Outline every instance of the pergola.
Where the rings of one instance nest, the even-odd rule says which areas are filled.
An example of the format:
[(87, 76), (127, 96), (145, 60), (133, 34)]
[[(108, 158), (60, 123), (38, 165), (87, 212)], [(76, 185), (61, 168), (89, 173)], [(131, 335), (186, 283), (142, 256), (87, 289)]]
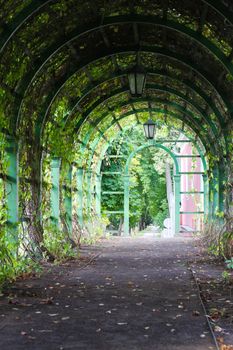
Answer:
[[(110, 0), (106, 1), (42, 0), (12, 1), (1, 1), (1, 37), (0, 44), (1, 58), (0, 81), (2, 157), (1, 161), (3, 182), (6, 186), (5, 198), (7, 202), (8, 226), (13, 228), (13, 236), (17, 238), (17, 224), (21, 219), (30, 221), (31, 236), (39, 243), (43, 238), (43, 222), (42, 217), (44, 178), (43, 168), (46, 157), (50, 157), (53, 184), (52, 197), (52, 211), (55, 224), (59, 225), (60, 199), (64, 204), (70, 233), (72, 229), (72, 201), (71, 190), (72, 174), (76, 168), (79, 199), (78, 217), (82, 218), (83, 202), (82, 191), (84, 179), (98, 181), (95, 170), (96, 163), (101, 159), (101, 152), (125, 127), (134, 123), (143, 123), (150, 114), (159, 122), (169, 121), (170, 125), (182, 129), (187, 135), (191, 133), (202, 150), (208, 166), (205, 174), (208, 187), (208, 220), (214, 220), (227, 214), (232, 189), (233, 81), (233, 5), (230, 0), (170, 0), (140, 1)], [(144, 93), (141, 98), (132, 98), (129, 91), (128, 74), (138, 62), (148, 74)], [(63, 181), (69, 187), (64, 198), (59, 199), (59, 184)]]

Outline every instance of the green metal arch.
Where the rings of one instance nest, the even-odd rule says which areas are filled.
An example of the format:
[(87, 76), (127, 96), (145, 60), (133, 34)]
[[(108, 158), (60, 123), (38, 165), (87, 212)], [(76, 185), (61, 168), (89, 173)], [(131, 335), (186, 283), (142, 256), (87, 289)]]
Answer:
[[(219, 136), (219, 135), (215, 126), (213, 123), (206, 114), (204, 110), (203, 110), (196, 104), (190, 99), (181, 93), (180, 93), (175, 89), (168, 88), (164, 86), (155, 84), (148, 84), (147, 83), (146, 88), (151, 89), (155, 91), (158, 91), (167, 92), (180, 98), (184, 101), (186, 102), (194, 108), (198, 113), (198, 114), (202, 116), (205, 121), (209, 124), (211, 130), (215, 136)], [(78, 126), (75, 130), (76, 133), (88, 117), (88, 115), (84, 115), (84, 117), (81, 125), (79, 121)], [(122, 88), (122, 90), (118, 93), (121, 93), (129, 91), (127, 86), (127, 88), (126, 89)], [(150, 98), (148, 98), (148, 101), (150, 101)]]
[[(153, 53), (157, 54), (171, 58), (187, 66), (191, 69), (194, 70), (204, 78), (204, 79), (222, 99), (228, 110), (231, 114), (233, 111), (233, 106), (228, 102), (227, 98), (223, 94), (216, 90), (216, 88), (210, 77), (207, 77), (203, 71), (201, 72), (197, 67), (195, 68), (191, 65), (189, 61), (185, 61), (183, 58), (178, 55), (163, 49), (159, 48), (156, 50), (148, 50), (148, 48), (142, 48), (140, 52)], [(129, 53), (129, 52), (119, 50), (114, 51), (116, 52), (107, 55), (101, 56), (95, 60), (87, 63), (87, 64), (79, 68), (78, 70), (74, 68), (73, 71), (71, 70), (70, 74), (58, 84), (56, 86), (56, 90), (52, 94), (47, 96), (46, 102), (46, 106), (42, 109), (41, 116), (38, 122), (38, 128), (39, 130), (44, 128), (45, 123), (48, 112), (54, 100), (58, 94), (64, 86), (68, 78), (74, 74), (77, 74), (78, 71), (83, 68), (89, 64), (97, 61), (105, 57), (112, 56), (118, 53), (120, 54)], [(19, 110), (16, 124), (19, 125), (20, 115), (21, 114), (22, 102), (24, 100), (21, 100), (21, 104)], [(136, 52), (137, 50), (135, 47), (135, 50), (130, 52)], [(41, 130), (40, 135), (41, 137), (41, 133), (44, 130)]]
[(176, 175), (180, 174), (179, 173), (179, 165), (177, 160), (175, 156), (171, 150), (159, 143), (156, 143), (153, 139), (152, 142), (148, 142), (147, 144), (140, 146), (135, 150), (131, 153), (127, 160), (125, 167), (124, 174), (125, 175), (127, 176), (129, 173), (129, 169), (131, 161), (136, 154), (144, 149), (149, 147), (153, 147), (160, 148), (167, 152), (172, 158), (174, 162), (176, 171)]
[[(96, 174), (100, 174), (101, 163), (103, 159), (104, 155), (109, 147), (116, 137), (116, 135), (115, 135), (107, 142), (103, 148), (98, 161), (96, 168)], [(189, 138), (189, 140), (193, 142), (194, 145), (199, 153), (201, 157), (204, 161), (205, 166), (204, 170), (205, 172), (207, 171), (207, 167), (205, 159), (203, 154), (200, 149), (200, 153), (199, 150), (195, 141)], [(90, 169), (90, 163), (92, 160), (92, 158), (91, 158), (89, 160), (89, 165), (88, 169)], [(130, 127), (126, 127), (122, 130), (126, 131), (124, 130), (130, 129)], [(120, 133), (120, 131), (117, 135), (117, 138)], [(92, 157), (93, 156), (93, 152), (91, 156)]]
[[(136, 109), (133, 111), (126, 112), (122, 114), (122, 117), (118, 118), (117, 121), (119, 121), (124, 118), (132, 115), (138, 113), (145, 112), (149, 112), (149, 109), (150, 108), (139, 108), (141, 109)], [(165, 112), (173, 117), (174, 117), (183, 121), (183, 119), (177, 114), (173, 112), (169, 111), (165, 111), (164, 109), (152, 108), (150, 110), (154, 112), (164, 113)], [(86, 148), (92, 132), (94, 132), (94, 126), (93, 129), (87, 135), (85, 140), (87, 141), (85, 142), (84, 143)], [(187, 122), (185, 123), (196, 133), (195, 128), (194, 130), (192, 123), (191, 125)], [(205, 144), (200, 136), (199, 135), (200, 141), (201, 139), (202, 144)], [(113, 120), (111, 125), (115, 124), (115, 121)], [(83, 151), (85, 150), (84, 146), (81, 146)], [(210, 148), (214, 147), (212, 146), (214, 145), (210, 144)], [(105, 133), (106, 129), (102, 132)], [(127, 106), (127, 104), (122, 105), (125, 106)], [(102, 138), (102, 135), (101, 136)]]
[[(41, 138), (41, 131), (42, 131), (39, 125), (38, 124), (37, 128), (39, 131), (38, 138)], [(175, 55), (171, 53), (170, 53), (173, 57)], [(161, 48), (159, 51), (161, 52)], [(213, 85), (212, 87), (215, 89)], [(49, 98), (51, 101), (50, 97), (49, 95)], [(43, 119), (41, 122), (43, 123)], [(48, 104), (51, 102), (46, 103)], [(163, 52), (165, 51), (163, 50), (162, 50)], [(191, 69), (193, 68), (191, 67), (190, 67)], [(149, 50), (148, 52), (150, 52)], [(66, 82), (66, 79), (65, 80)]]
[[(26, 21), (28, 19), (31, 17), (42, 8), (49, 4), (53, 0), (42, 1), (44, 0), (38, 0), (31, 3), (23, 10), (18, 14), (14, 20), (14, 21), (10, 28), (9, 27), (2, 33), (0, 43), (0, 52), (2, 51), (9, 41), (13, 36), (21, 27)], [(215, 0), (202, 0), (202, 2), (206, 4), (212, 8), (216, 11), (230, 23), (233, 24), (233, 17), (225, 5)]]
[[(158, 111), (164, 113), (164, 112), (182, 121), (184, 121), (184, 118), (183, 118), (179, 115), (175, 113), (170, 111), (166, 111), (163, 109), (151, 108), (151, 111), (158, 112)], [(189, 119), (184, 122), (198, 135), (199, 130), (198, 127), (200, 128), (200, 125), (197, 125), (195, 121), (190, 124), (190, 119)], [(212, 149), (212, 152), (215, 153), (214, 149), (215, 145), (215, 144), (208, 139), (205, 140), (201, 137), (199, 136), (202, 142), (205, 146), (205, 147), (209, 144), (210, 149)], [(146, 112), (148, 112), (148, 108), (143, 108), (128, 112), (127, 111), (124, 115), (128, 116), (135, 113)], [(122, 103), (121, 107), (122, 106), (123, 107), (128, 105), (128, 103)], [(169, 106), (169, 102), (168, 104), (167, 101), (161, 100), (159, 100), (160, 102), (164, 103), (166, 102)], [(178, 108), (176, 108), (179, 112), (180, 110), (179, 109), (180, 105), (177, 105)], [(102, 117), (101, 116), (97, 122), (102, 120)], [(110, 114), (106, 113), (105, 112), (105, 116), (107, 116)], [(156, 99), (154, 99), (150, 101), (156, 101)], [(90, 131), (92, 132), (94, 129), (94, 128)]]
[[(37, 65), (33, 73), (31, 73), (23, 79), (22, 84), (23, 88), (21, 94), (21, 95), (25, 96), (27, 95), (27, 91), (29, 87), (36, 77), (39, 72), (50, 58), (61, 48), (65, 45), (71, 41), (76, 39), (77, 37), (67, 38), (66, 37), (65, 42), (56, 49), (54, 48), (52, 53), (48, 50), (47, 56), (39, 63)], [(214, 56), (218, 51), (218, 58), (223, 64), (226, 69), (230, 70), (231, 74), (233, 74), (233, 64), (230, 68), (229, 63), (226, 57), (216, 46), (214, 52), (213, 51)], [(17, 117), (16, 124), (17, 125), (20, 118), (19, 116), (21, 113), (22, 104), (24, 96), (19, 102), (16, 113)], [(119, 49), (117, 50), (112, 49), (110, 50), (106, 50), (105, 56), (110, 56), (123, 51)], [(196, 38), (193, 38), (201, 44), (208, 50), (211, 48), (206, 47), (206, 45), (200, 41), (201, 35), (197, 35), (196, 31), (192, 31)], [(205, 73), (200, 73), (202, 72), (201, 68), (197, 67), (194, 68), (195, 65), (193, 63), (192, 68), (199, 73), (204, 77), (205, 77)], [(109, 19), (109, 23), (105, 25), (112, 25), (116, 21), (114, 17)], [(180, 30), (184, 35), (186, 30), (186, 29), (190, 30), (186, 26), (182, 31), (180, 27)], [(139, 50), (135, 45), (135, 47), (129, 50), (134, 52)], [(147, 52), (149, 48), (140, 48), (140, 51), (144, 51)], [(86, 65), (85, 61), (80, 68)], [(163, 50), (159, 47), (161, 53), (162, 55)], [(153, 52), (155, 50), (150, 49), (150, 52)], [(204, 78), (208, 81), (208, 80), (212, 80), (208, 78)], [(94, 59), (90, 62), (95, 61), (96, 58), (93, 58)], [(173, 28), (174, 30), (178, 30), (177, 28)], [(213, 87), (217, 84), (213, 83)], [(21, 91), (20, 86), (18, 91)], [(219, 94), (219, 90), (218, 93), (221, 97), (222, 94)], [(175, 25), (178, 24), (174, 21)], [(81, 35), (85, 34), (84, 31)], [(129, 18), (127, 22), (130, 22)], [(224, 57), (224, 63), (222, 60)], [(230, 109), (232, 111), (232, 105)], [(182, 27), (184, 25), (179, 25)], [(186, 35), (190, 37), (187, 33)], [(208, 39), (205, 40), (209, 42)], [(210, 44), (212, 45), (214, 46), (211, 42)], [(166, 52), (166, 48), (165, 50), (164, 54)], [(180, 55), (175, 55), (178, 57)], [(182, 61), (185, 63), (185, 60)], [(223, 100), (225, 103), (224, 97)], [(164, 22), (164, 26), (166, 26), (165, 24)], [(188, 64), (187, 60), (186, 61)], [(216, 87), (215, 90), (216, 92)]]
[[(225, 127), (225, 123), (223, 123), (222, 116), (220, 112), (217, 107), (216, 107), (208, 96), (197, 86), (196, 86), (188, 81), (181, 81), (177, 79), (179, 78), (173, 76), (167, 72), (160, 70), (155, 70), (151, 71), (147, 71), (147, 75), (152, 75), (150, 76), (157, 75), (163, 77), (167, 77), (173, 80), (181, 83), (185, 86), (186, 90), (187, 88), (191, 90), (196, 94), (202, 98), (206, 103), (213, 111), (216, 116), (221, 127), (223, 128)], [(69, 118), (75, 111), (78, 107), (79, 103), (90, 93), (99, 86), (104, 83), (108, 82), (113, 79), (118, 78), (124, 77), (126, 74), (126, 72), (120, 72), (110, 76), (105, 80), (99, 81), (94, 84), (94, 83), (84, 91), (82, 97), (78, 98), (77, 101), (75, 101), (73, 106), (70, 111), (65, 118), (66, 118), (66, 122), (67, 122)], [(57, 96), (61, 91), (61, 90), (64, 86), (63, 84), (62, 86), (57, 92), (54, 96), (46, 111), (44, 116), (44, 120), (43, 124), (45, 124), (52, 104)]]
[[(159, 143), (161, 142), (157, 142), (153, 140), (149, 141), (147, 145), (144, 145), (139, 147), (134, 151), (131, 154), (127, 160), (125, 167), (124, 175), (126, 180), (129, 176), (129, 169), (130, 163), (135, 154), (136, 153), (141, 149), (145, 147), (160, 145), (161, 147), (158, 148), (163, 148), (165, 147)], [(103, 146), (99, 159), (97, 163), (97, 169), (96, 174), (98, 179), (100, 173), (100, 169), (103, 157), (111, 143), (115, 138), (116, 140), (116, 135), (115, 135), (111, 137), (111, 141), (108, 141), (105, 146)], [(178, 169), (176, 168), (176, 175), (178, 175), (178, 182), (176, 181), (175, 187), (177, 192), (177, 186), (179, 186), (180, 180), (179, 172), (177, 172), (177, 170), (179, 170), (179, 165), (177, 161), (176, 156), (168, 149), (171, 153), (170, 156), (174, 155), (175, 158), (173, 158), (175, 165), (177, 164), (178, 165)], [(128, 200), (124, 200), (124, 217), (126, 218), (126, 222), (127, 222), (128, 222), (129, 218), (127, 214), (128, 212), (127, 208), (125, 206), (128, 205)], [(126, 198), (130, 198), (127, 195), (129, 184), (127, 180), (125, 183), (124, 181), (124, 196), (127, 196)], [(178, 197), (176, 202), (176, 216), (178, 219), (179, 215), (179, 197)], [(176, 227), (177, 233), (179, 230), (179, 221), (180, 220), (176, 219)], [(100, 204), (96, 203), (97, 213), (100, 213)], [(125, 231), (127, 234), (128, 230), (128, 224), (126, 223), (125, 227)], [(202, 158), (203, 156), (202, 152), (198, 152)], [(131, 128), (127, 126), (124, 130), (125, 132), (125, 129), (129, 129)], [(196, 142), (194, 140), (194, 145), (197, 146)], [(117, 136), (122, 133), (122, 131), (117, 134)], [(204, 172), (206, 173), (206, 168), (204, 168)]]
[[(205, 158), (201, 150), (196, 141), (188, 137), (194, 144), (198, 152), (201, 156), (203, 167), (205, 171), (207, 170), (207, 166)], [(127, 117), (136, 113), (140, 113), (141, 111), (145, 111), (144, 109), (135, 109), (135, 111), (125, 112), (127, 113), (122, 114), (120, 118), (117, 119), (117, 121), (119, 121)], [(89, 162), (88, 167), (90, 167), (90, 163), (94, 153), (94, 151), (102, 137), (103, 137), (103, 135), (99, 135), (101, 136), (97, 138), (96, 139), (93, 149), (92, 147), (92, 153), (89, 159)], [(112, 122), (103, 132), (103, 134), (104, 134), (117, 122), (113, 121)], [(162, 110), (154, 109), (154, 111), (159, 112), (164, 112), (163, 108)], [(167, 113), (170, 114), (173, 116), (174, 113)], [(175, 116), (177, 117), (176, 113)], [(200, 141), (202, 142), (201, 139)], [(145, 110), (147, 111), (149, 110)]]
[(230, 23), (233, 24), (233, 17), (231, 13), (224, 4), (216, 0), (201, 0), (205, 3), (211, 7), (215, 10), (222, 16)]
[(90, 110), (90, 112), (91, 112), (91, 111)]
[[(78, 132), (85, 119), (87, 119), (90, 113), (93, 112), (94, 108), (95, 108), (101, 104), (101, 103), (105, 102), (112, 97), (117, 95), (118, 94), (129, 91), (127, 90), (129, 89), (119, 89), (113, 94), (114, 95), (107, 98), (105, 96), (104, 99), (101, 101), (98, 100), (97, 102), (93, 104), (92, 108), (84, 115), (83, 114), (83, 118), (77, 123), (77, 128), (76, 126), (75, 132)], [(163, 99), (162, 103), (165, 103), (173, 106), (178, 109), (183, 113), (184, 113), (193, 119), (193, 113), (188, 111), (184, 108), (174, 102), (172, 102), (164, 101)], [(146, 101), (152, 101), (161, 102), (161, 100), (159, 99), (153, 99), (147, 98)], [(201, 125), (197, 124), (197, 128), (201, 127), (199, 126)], [(143, 99), (141, 99), (137, 101), (143, 101)], [(106, 116), (110, 113), (108, 113), (104, 116)], [(217, 135), (216, 133), (216, 137), (218, 137)]]
[[(100, 173), (100, 169), (101, 163), (103, 159), (103, 157), (107, 150), (110, 145), (116, 137), (114, 135), (111, 140), (107, 143), (106, 142), (106, 147), (104, 147), (99, 160), (98, 169), (96, 172), (96, 173)], [(176, 163), (175, 163), (178, 167), (179, 170), (179, 165), (177, 161), (177, 160), (176, 158)], [(125, 130), (124, 131), (130, 128), (131, 127), (127, 127), (123, 129)], [(153, 145), (152, 143), (151, 145), (147, 145), (146, 147), (154, 146)], [(162, 146), (166, 148), (172, 153), (170, 149), (164, 146)], [(155, 142), (156, 146), (157, 145), (161, 144), (159, 142), (157, 143)], [(117, 138), (120, 133), (120, 131), (117, 135)], [(145, 145), (141, 146), (139, 147), (145, 147)], [(129, 169), (129, 165), (127, 171), (127, 173)], [(134, 150), (131, 154), (135, 152)], [(173, 155), (175, 158), (174, 154)], [(127, 175), (126, 173), (125, 175)], [(129, 161), (129, 158), (128, 159)], [(176, 168), (177, 170), (177, 167)]]
[(5, 29), (1, 35), (0, 44), (0, 53), (2, 52), (10, 40), (19, 29), (25, 22), (45, 5), (50, 2), (52, 2), (52, 0), (42, 1), (44, 0), (38, 0), (32, 2), (19, 13), (14, 20), (14, 24), (9, 27), (9, 25), (6, 30)]

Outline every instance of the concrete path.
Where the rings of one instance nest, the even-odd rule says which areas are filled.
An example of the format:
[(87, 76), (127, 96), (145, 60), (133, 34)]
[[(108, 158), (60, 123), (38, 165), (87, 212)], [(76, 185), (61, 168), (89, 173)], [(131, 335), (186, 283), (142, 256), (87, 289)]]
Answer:
[(193, 240), (177, 238), (171, 240), (150, 238), (115, 238), (91, 249), (91, 254), (100, 254), (95, 260), (91, 259), (91, 264), (84, 264), (80, 269), (80, 264), (73, 262), (60, 267), (56, 267), (39, 279), (33, 279), (15, 283), (10, 303), (4, 296), (0, 300), (0, 350), (51, 350), (55, 349), (106, 350), (200, 350), (215, 349), (197, 294), (196, 288), (186, 264), (188, 259), (192, 259), (195, 250)]

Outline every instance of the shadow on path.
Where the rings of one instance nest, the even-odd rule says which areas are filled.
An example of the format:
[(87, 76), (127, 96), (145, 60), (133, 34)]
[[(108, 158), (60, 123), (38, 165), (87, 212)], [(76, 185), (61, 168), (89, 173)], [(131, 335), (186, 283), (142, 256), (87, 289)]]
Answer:
[(195, 254), (194, 241), (190, 239), (175, 238), (170, 240), (150, 238), (115, 238), (90, 249), (91, 254), (100, 254), (95, 260), (91, 259), (91, 264), (84, 264), (80, 269), (80, 263), (73, 262), (54, 267), (40, 278), (17, 282), (14, 287), (14, 296), (10, 304), (6, 297), (1, 297), (0, 328), (0, 350), (7, 350), (48, 350), (58, 349), (107, 350), (176, 350), (202, 350), (215, 349), (198, 297), (196, 288), (186, 264)]

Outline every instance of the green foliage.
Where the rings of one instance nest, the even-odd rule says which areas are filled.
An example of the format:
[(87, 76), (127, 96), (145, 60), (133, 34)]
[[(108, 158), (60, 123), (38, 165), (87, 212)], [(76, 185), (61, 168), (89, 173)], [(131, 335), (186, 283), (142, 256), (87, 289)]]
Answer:
[(28, 253), (24, 248), (20, 239), (16, 240), (14, 237), (14, 231), (9, 229), (6, 225), (5, 229), (1, 228), (0, 239), (0, 288), (7, 282), (11, 281), (16, 279), (16, 277), (22, 275), (31, 273), (33, 271), (37, 273), (41, 271), (41, 268), (38, 261), (34, 260)]
[(99, 239), (104, 237), (105, 235), (106, 226), (109, 225), (109, 219), (105, 217), (100, 218), (96, 218), (96, 216), (91, 214), (85, 224), (85, 228), (83, 230), (83, 234), (82, 234), (80, 242), (83, 244), (95, 244)]
[(61, 261), (71, 257), (77, 257), (77, 251), (74, 250), (70, 241), (66, 235), (63, 230), (59, 230), (54, 224), (48, 224), (44, 229), (44, 233), (43, 237), (44, 239), (43, 243), (44, 247), (48, 249), (48, 251), (57, 259), (55, 260)]
[(228, 269), (232, 269), (233, 271), (233, 257), (230, 258), (232, 259), (229, 259), (225, 260), (226, 265)]
[[(159, 158), (157, 155), (158, 151), (154, 148), (145, 148), (142, 152), (137, 154), (131, 161), (130, 174), (130, 226), (134, 227), (138, 226), (142, 229), (149, 224), (154, 223), (162, 227), (164, 219), (168, 216), (168, 206), (166, 198), (166, 193), (165, 168), (164, 166), (167, 155), (163, 152), (159, 152)], [(145, 143), (145, 139), (141, 129), (133, 131), (129, 130), (116, 140), (109, 151), (110, 156), (120, 154), (121, 158), (112, 158), (107, 155), (102, 165), (102, 171), (107, 172), (122, 172), (123, 174), (126, 160), (132, 151), (140, 145)], [(124, 204), (124, 194), (102, 194), (102, 209), (110, 211), (122, 211)], [(124, 191), (123, 177), (119, 175), (103, 175), (102, 182), (102, 191), (107, 191), (120, 192)], [(116, 214), (112, 214), (109, 218), (113, 226), (117, 228), (123, 215)]]
[(216, 219), (217, 220), (205, 224), (205, 228), (203, 232), (202, 238), (203, 242), (207, 247), (209, 252), (215, 256), (223, 258), (226, 261), (231, 261), (233, 253), (233, 231), (226, 231), (226, 226), (228, 223), (226, 219), (224, 223)]
[(230, 279), (231, 275), (228, 271), (223, 271), (222, 273), (222, 277), (225, 283), (228, 283)]

